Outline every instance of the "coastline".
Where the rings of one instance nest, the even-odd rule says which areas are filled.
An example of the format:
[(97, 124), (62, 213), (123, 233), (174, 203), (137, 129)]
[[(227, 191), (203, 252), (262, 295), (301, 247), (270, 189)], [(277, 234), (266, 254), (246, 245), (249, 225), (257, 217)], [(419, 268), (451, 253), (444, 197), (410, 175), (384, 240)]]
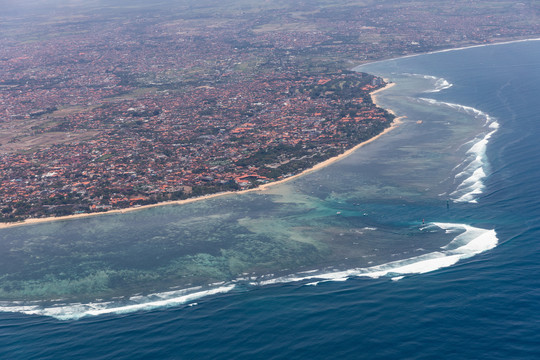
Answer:
[[(174, 205), (180, 205), (221, 196), (233, 195), (256, 191), (262, 191), (272, 186), (280, 184), (297, 178), (306, 174), (320, 169), (342, 159), (358, 149), (385, 134), (401, 124), (403, 117), (399, 117), (390, 109), (384, 109), (396, 117), (390, 126), (379, 134), (359, 144), (339, 155), (322, 162), (293, 176), (280, 180), (262, 185), (255, 188), (244, 190), (223, 192), (212, 194), (181, 200), (168, 201), (159, 203), (121, 209), (109, 210), (104, 212), (86, 213), (55, 217), (37, 218), (32, 218), (26, 219), (20, 222), (6, 223), (0, 223), (0, 230), (5, 228), (49, 222), (112, 214), (116, 214), (147, 209), (152, 207)], [(536, 41), (540, 41), (540, 38), (528, 38), (524, 39), (510, 40), (485, 44), (471, 45), (427, 52), (423, 53), (413, 54), (378, 60), (358, 65), (353, 67), (352, 71), (361, 71), (362, 66), (369, 64), (378, 63), (429, 54), (433, 54), (461, 50), (480, 47), (492, 46), (523, 42)], [(385, 87), (376, 90), (370, 93), (373, 103), (379, 107), (377, 103), (377, 94), (382, 91), (386, 90), (395, 85), (395, 83), (389, 83), (387, 79), (383, 79), (388, 83)]]
[[(114, 214), (119, 214), (148, 209), (160, 206), (181, 205), (223, 196), (240, 194), (259, 191), (264, 191), (270, 187), (284, 183), (295, 179), (328, 166), (350, 155), (360, 148), (372, 142), (391, 131), (400, 125), (404, 117), (399, 117), (390, 109), (384, 109), (395, 116), (391, 125), (375, 136), (354, 146), (341, 154), (314, 165), (314, 166), (299, 173), (286, 178), (261, 185), (255, 188), (237, 191), (228, 191), (180, 200), (169, 201), (146, 205), (136, 206), (123, 209), (118, 209), (101, 212), (76, 214), (56, 217), (34, 218), (29, 218), (20, 222), (6, 223), (0, 223), (0, 229), (57, 221), (69, 220), (89, 217), (102, 216)], [(370, 93), (374, 105), (380, 107), (377, 103), (377, 94), (394, 86), (394, 83), (384, 79), (386, 83), (385, 86)]]
[(410, 54), (396, 57), (385, 58), (380, 60), (371, 61), (359, 64), (353, 67), (352, 71), (360, 71), (360, 68), (366, 65), (371, 64), (381, 63), (400, 59), (411, 58), (426, 55), (442, 53), (463, 50), (475, 48), (493, 46), (510, 44), (515, 43), (527, 42), (536, 41), (540, 41), (540, 37), (538, 38), (530, 38), (511, 40), (505, 40), (505, 41), (489, 43), (485, 44), (469, 45), (458, 47), (444, 49), (419, 53)]

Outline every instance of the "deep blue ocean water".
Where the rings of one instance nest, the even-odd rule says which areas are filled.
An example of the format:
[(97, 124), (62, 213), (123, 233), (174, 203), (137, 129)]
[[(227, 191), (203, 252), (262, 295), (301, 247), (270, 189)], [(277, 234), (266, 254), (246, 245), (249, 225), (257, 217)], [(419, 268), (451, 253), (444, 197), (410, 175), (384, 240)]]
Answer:
[[(344, 247), (356, 259), (404, 260), (390, 269), (370, 267), (369, 262), (335, 264), (334, 271), (318, 271), (316, 280), (292, 281), (288, 277), (261, 287), (242, 282), (227, 292), (167, 306), (154, 306), (135, 312), (113, 312), (77, 318), (31, 315), (15, 311), (0, 312), (0, 351), (5, 359), (136, 359), (143, 358), (212, 359), (332, 358), (407, 359), (531, 359), (540, 357), (540, 143), (540, 40), (444, 52), (369, 64), (358, 70), (375, 73), (396, 82), (396, 86), (379, 95), (380, 104), (408, 117), (400, 127), (342, 161), (268, 194), (306, 203), (311, 212), (288, 207), (286, 218), (278, 207), (265, 209), (273, 214), (267, 220), (238, 214), (238, 222), (249, 230), (268, 228), (286, 235), (301, 233), (318, 245), (328, 238), (349, 239), (348, 229), (363, 230), (355, 232), (366, 244), (355, 254), (351, 243)], [(447, 230), (456, 231), (467, 225), (474, 236), (448, 248), (448, 240), (437, 242)], [(21, 227), (2, 232), (6, 239), (37, 236)], [(35, 228), (41, 235), (61, 231), (68, 233), (70, 224)], [(427, 257), (425, 263), (414, 257), (415, 251)], [(243, 202), (257, 202), (259, 198), (252, 194)], [(294, 223), (303, 229), (291, 233)], [(336, 219), (317, 226), (321, 219)], [(339, 251), (342, 245), (337, 239), (334, 244)]]

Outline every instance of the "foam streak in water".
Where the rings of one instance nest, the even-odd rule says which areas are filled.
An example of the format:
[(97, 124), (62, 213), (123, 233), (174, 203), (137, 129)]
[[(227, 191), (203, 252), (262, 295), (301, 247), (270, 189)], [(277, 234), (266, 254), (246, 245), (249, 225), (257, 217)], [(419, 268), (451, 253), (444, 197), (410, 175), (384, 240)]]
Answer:
[(456, 188), (450, 195), (455, 202), (465, 202), (476, 203), (479, 195), (483, 193), (484, 187), (484, 181), (487, 176), (489, 163), (486, 154), (487, 146), (490, 139), (499, 127), (499, 123), (488, 114), (472, 107), (425, 98), (418, 99), (432, 105), (448, 107), (461, 112), (471, 115), (480, 120), (484, 120), (484, 126), (487, 128), (485, 132), (473, 140), (466, 143), (473, 145), (466, 151), (467, 158), (454, 169), (460, 172), (455, 175)]
[(423, 91), (426, 93), (435, 93), (449, 88), (453, 86), (453, 84), (449, 83), (446, 79), (437, 77), (431, 75), (404, 73), (403, 75), (412, 77), (421, 78), (431, 81), (433, 83), (434, 89)]
[[(394, 280), (398, 280), (407, 275), (414, 274), (420, 274), (429, 272), (456, 264), (459, 260), (468, 258), (496, 247), (498, 243), (498, 239), (495, 231), (491, 230), (483, 229), (464, 224), (440, 223), (433, 223), (429, 226), (436, 226), (444, 230), (448, 233), (461, 232), (453, 240), (439, 251), (433, 252), (410, 258), (366, 268), (359, 268), (342, 271), (315, 274), (305, 273), (268, 280), (257, 284), (264, 285), (276, 283), (295, 282), (315, 279), (321, 281), (342, 281), (352, 277), (363, 277), (378, 278), (387, 276)], [(312, 282), (310, 285), (318, 284)]]
[(135, 296), (124, 302), (110, 301), (112, 302), (99, 302), (84, 304), (69, 304), (57, 305), (46, 307), (39, 305), (15, 304), (17, 303), (3, 304), (0, 303), (0, 311), (7, 312), (17, 312), (32, 315), (50, 316), (62, 320), (72, 320), (81, 318), (87, 316), (93, 316), (107, 314), (119, 314), (152, 309), (157, 308), (175, 306), (185, 304), (206, 296), (230, 292), (236, 285), (227, 285), (205, 290), (198, 288), (187, 289), (147, 295), (148, 296)]
[[(464, 224), (434, 223), (426, 227), (439, 227), (449, 233), (458, 233), (456, 237), (439, 251), (432, 252), (418, 256), (366, 268), (358, 268), (341, 271), (326, 272), (315, 270), (302, 272), (294, 275), (265, 280), (250, 282), (251, 285), (262, 286), (271, 284), (315, 280), (307, 285), (316, 285), (321, 281), (344, 281), (352, 277), (367, 277), (371, 278), (390, 277), (393, 281), (397, 281), (410, 274), (420, 274), (429, 272), (456, 264), (459, 260), (467, 258), (491, 249), (497, 245), (498, 241), (495, 231), (478, 228)], [(235, 288), (235, 284), (217, 284), (209, 289), (195, 288), (172, 291), (141, 296), (134, 296), (126, 300), (102, 302), (67, 304), (58, 304), (50, 306), (27, 304), (20, 302), (0, 303), (0, 311), (7, 312), (17, 312), (32, 315), (50, 316), (62, 320), (73, 320), (88, 316), (94, 316), (108, 314), (119, 314), (187, 304), (205, 296), (226, 293)]]

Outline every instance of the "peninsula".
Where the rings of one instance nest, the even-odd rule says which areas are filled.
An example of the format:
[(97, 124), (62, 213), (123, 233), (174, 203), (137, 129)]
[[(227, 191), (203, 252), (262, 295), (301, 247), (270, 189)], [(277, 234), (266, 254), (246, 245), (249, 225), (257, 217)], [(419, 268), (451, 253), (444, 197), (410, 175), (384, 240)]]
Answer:
[[(440, 3), (382, 1), (320, 1), (315, 5), (277, 1), (255, 1), (248, 3), (236, 0), (220, 2), (202, 0), (195, 6), (186, 1), (170, 2), (169, 12), (149, 5), (107, 5), (91, 0), (75, 10), (59, 1), (44, 8), (21, 8), (12, 3), (0, 16), (5, 30), (0, 40), (0, 182), (0, 222), (17, 223), (24, 220), (100, 213), (199, 198), (213, 194), (248, 190), (287, 179), (342, 154), (389, 129), (395, 116), (375, 105), (369, 94), (385, 86), (383, 79), (346, 70), (363, 62), (436, 50), (536, 36), (540, 33), (533, 2), (503, 4), (491, 1)], [(466, 2), (469, 12), (460, 12)]]

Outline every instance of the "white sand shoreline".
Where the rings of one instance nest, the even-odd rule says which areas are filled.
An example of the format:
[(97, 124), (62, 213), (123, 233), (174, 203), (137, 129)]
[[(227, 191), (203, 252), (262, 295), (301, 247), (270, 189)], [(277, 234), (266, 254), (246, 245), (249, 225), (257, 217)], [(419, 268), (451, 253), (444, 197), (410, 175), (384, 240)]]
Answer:
[[(298, 178), (304, 175), (323, 168), (348, 156), (360, 148), (374, 141), (394, 129), (401, 124), (403, 117), (397, 117), (391, 109), (385, 109), (396, 117), (390, 126), (377, 135), (355, 146), (341, 154), (317, 164), (312, 167), (292, 176), (276, 181), (261, 185), (255, 188), (237, 191), (228, 191), (180, 200), (169, 201), (152, 204), (112, 210), (103, 212), (89, 213), (82, 213), (78, 214), (54, 217), (36, 218), (30, 218), (20, 222), (6, 223), (0, 223), (0, 229), (26, 225), (36, 224), (57, 221), (69, 220), (82, 218), (126, 213), (134, 211), (138, 211), (160, 206), (181, 205), (223, 196), (232, 195), (236, 195), (250, 192), (263, 191), (269, 188)], [(385, 79), (387, 85), (370, 93), (373, 103), (378, 106), (377, 101), (377, 94), (396, 85)]]
[[(11, 223), (0, 223), (0, 229), (17, 226), (72, 219), (95, 216), (123, 213), (141, 210), (159, 206), (179, 205), (212, 198), (216, 197), (264, 190), (271, 186), (277, 185), (297, 178), (301, 176), (329, 165), (334, 162), (338, 161), (354, 152), (359, 148), (377, 139), (381, 136), (392, 130), (399, 125), (404, 117), (396, 117), (390, 127), (374, 137), (353, 147), (342, 154), (315, 165), (311, 168), (288, 178), (262, 185), (256, 188), (245, 190), (224, 192), (186, 199), (184, 200), (170, 201), (154, 204), (95, 213), (85, 213), (58, 217), (36, 218), (25, 219), (24, 221)], [(406, 58), (429, 54), (433, 54), (467, 49), (480, 47), (501, 45), (515, 43), (535, 41), (540, 41), (540, 38), (530, 38), (526, 39), (511, 40), (492, 43), (465, 46), (434, 51), (423, 53), (406, 55), (393, 58), (374, 61), (355, 66), (352, 70), (359, 69), (365, 65)], [(389, 83), (384, 87), (379, 89), (371, 93), (373, 103), (378, 106), (376, 99), (379, 92), (387, 89), (395, 85), (394, 83)], [(384, 109), (390, 113), (395, 114), (391, 109)]]
[(424, 55), (435, 54), (456, 51), (469, 49), (483, 47), (494, 46), (525, 42), (540, 41), (540, 38), (529, 38), (525, 39), (511, 40), (504, 41), (485, 44), (470, 45), (453, 48), (449, 48), (445, 49), (413, 54), (406, 55), (395, 57), (378, 60), (366, 62), (353, 67), (353, 71), (358, 71), (355, 69), (359, 69), (364, 66), (390, 61), (398, 60), (400, 59), (411, 58)]

